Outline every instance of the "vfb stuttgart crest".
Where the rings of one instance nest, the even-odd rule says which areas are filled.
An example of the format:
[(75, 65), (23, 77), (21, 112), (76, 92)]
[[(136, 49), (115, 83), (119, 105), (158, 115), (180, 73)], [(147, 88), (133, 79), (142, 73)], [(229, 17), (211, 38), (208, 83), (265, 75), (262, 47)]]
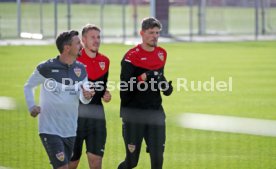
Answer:
[(64, 152), (60, 152), (56, 154), (56, 158), (60, 161), (64, 161), (65, 157)]
[(164, 61), (164, 56), (163, 52), (158, 52), (158, 56), (161, 61)]
[(130, 153), (133, 153), (135, 151), (136, 147), (135, 145), (129, 144), (128, 145), (128, 149)]
[(75, 68), (74, 69), (74, 73), (75, 73), (77, 77), (80, 77), (81, 73), (81, 69), (77, 67)]
[(99, 65), (102, 71), (103, 70), (105, 69), (105, 62), (99, 62)]

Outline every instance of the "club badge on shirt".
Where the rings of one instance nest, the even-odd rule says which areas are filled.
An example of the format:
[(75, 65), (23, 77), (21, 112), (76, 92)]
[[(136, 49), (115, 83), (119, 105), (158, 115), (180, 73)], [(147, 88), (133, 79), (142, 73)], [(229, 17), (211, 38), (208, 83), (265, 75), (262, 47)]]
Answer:
[(74, 73), (75, 73), (77, 77), (80, 77), (81, 73), (81, 69), (77, 67), (75, 68), (74, 69)]
[(60, 152), (56, 154), (56, 158), (60, 161), (64, 161), (65, 156), (64, 153), (65, 152)]
[(164, 56), (163, 52), (158, 52), (158, 56), (161, 61), (164, 61)]
[(105, 62), (99, 62), (99, 65), (102, 71), (103, 70), (105, 69)]

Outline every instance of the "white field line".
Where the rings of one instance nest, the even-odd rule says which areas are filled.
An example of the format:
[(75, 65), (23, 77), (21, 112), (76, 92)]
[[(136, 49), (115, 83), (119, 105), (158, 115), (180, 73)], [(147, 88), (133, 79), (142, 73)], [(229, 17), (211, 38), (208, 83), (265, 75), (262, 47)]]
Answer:
[(16, 103), (14, 99), (9, 97), (1, 96), (0, 97), (0, 111), (1, 109), (4, 110), (2, 109), (7, 110), (12, 110), (16, 109)]
[(6, 167), (0, 166), (0, 169), (10, 169), (12, 168), (8, 168)]
[(266, 120), (262, 119), (246, 118), (234, 117), (218, 115), (212, 115), (193, 113), (184, 113), (179, 117), (179, 121), (180, 125), (186, 128), (188, 128), (204, 130), (219, 131), (224, 132), (239, 133), (256, 135), (276, 137), (276, 120)]

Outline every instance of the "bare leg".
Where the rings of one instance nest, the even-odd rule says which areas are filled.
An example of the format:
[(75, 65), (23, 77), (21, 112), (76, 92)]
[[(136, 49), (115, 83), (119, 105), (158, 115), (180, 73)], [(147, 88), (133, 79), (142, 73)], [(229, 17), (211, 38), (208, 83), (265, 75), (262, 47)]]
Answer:
[(102, 157), (88, 152), (87, 155), (90, 169), (101, 169), (102, 167)]

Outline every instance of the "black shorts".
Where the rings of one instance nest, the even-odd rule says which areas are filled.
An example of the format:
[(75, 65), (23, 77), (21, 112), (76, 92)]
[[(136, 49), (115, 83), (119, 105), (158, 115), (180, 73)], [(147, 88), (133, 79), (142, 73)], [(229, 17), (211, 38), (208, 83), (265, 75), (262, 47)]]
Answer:
[(165, 148), (166, 132), (165, 121), (161, 126), (160, 122), (158, 125), (156, 124), (137, 123), (133, 122), (127, 122), (123, 120), (122, 131), (126, 149), (132, 154), (137, 154), (133, 156), (135, 156), (139, 157), (140, 150), (142, 142), (144, 138), (147, 146), (146, 151), (149, 153), (163, 154)]
[(40, 137), (44, 147), (47, 153), (51, 163), (54, 169), (60, 167), (69, 163), (70, 159), (72, 156), (75, 137), (62, 138), (62, 137), (56, 135), (44, 134), (39, 134)]
[(127, 122), (140, 123), (161, 126), (165, 124), (165, 113), (162, 107), (159, 108), (161, 109), (156, 110), (146, 109), (142, 109), (126, 107), (121, 107), (120, 112), (120, 114), (124, 121)]
[(104, 154), (105, 145), (106, 141), (107, 134), (106, 129), (106, 123), (105, 119), (84, 118), (80, 117), (78, 119), (78, 125), (76, 141), (74, 147), (73, 156), (70, 161), (75, 161), (80, 159), (82, 152), (83, 143), (85, 140), (86, 144), (86, 152), (88, 152), (99, 156), (103, 156)]

